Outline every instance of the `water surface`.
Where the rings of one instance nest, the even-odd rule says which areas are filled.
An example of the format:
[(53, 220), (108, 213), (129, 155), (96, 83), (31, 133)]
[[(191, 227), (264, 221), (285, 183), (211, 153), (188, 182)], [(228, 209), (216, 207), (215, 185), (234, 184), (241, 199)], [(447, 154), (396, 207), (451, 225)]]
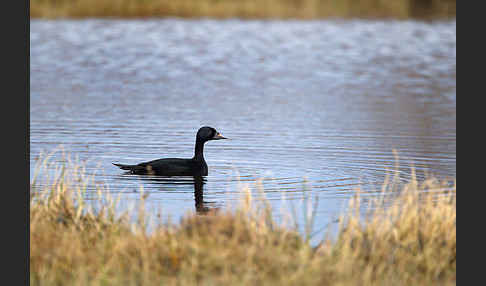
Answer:
[[(203, 206), (210, 208), (228, 206), (239, 199), (241, 187), (260, 185), (279, 218), (281, 206), (302, 206), (303, 197), (319, 198), (315, 224), (319, 227), (332, 223), (359, 186), (370, 196), (375, 195), (389, 170), (397, 164), (401, 181), (408, 181), (412, 164), (421, 179), (428, 173), (441, 178), (454, 178), (456, 174), (456, 21), (426, 23), (413, 21), (271, 21), (150, 19), (146, 20), (92, 20), (31, 20), (30, 162), (32, 179), (35, 162), (42, 151), (50, 151), (59, 146), (85, 164), (88, 174), (96, 174), (96, 181), (107, 185), (110, 193), (120, 194), (123, 202), (138, 200), (140, 185), (148, 195), (149, 210), (160, 210), (177, 221), (180, 216)], [(206, 143), (205, 157), (210, 169), (202, 192), (198, 192), (190, 179), (171, 180), (126, 175), (110, 162), (135, 163), (166, 157), (190, 158), (193, 154), (195, 133), (204, 124), (215, 127), (230, 139)], [(54, 160), (62, 161), (61, 153), (55, 153)], [(393, 150), (397, 150), (400, 161), (396, 162)]]

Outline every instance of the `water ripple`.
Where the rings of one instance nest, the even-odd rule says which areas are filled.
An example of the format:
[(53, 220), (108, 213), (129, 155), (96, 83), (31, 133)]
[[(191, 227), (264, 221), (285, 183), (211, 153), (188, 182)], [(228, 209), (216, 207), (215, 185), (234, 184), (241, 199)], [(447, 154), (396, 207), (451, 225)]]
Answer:
[[(256, 192), (260, 188), (276, 209), (287, 201), (298, 203), (307, 196), (320, 198), (317, 222), (325, 226), (359, 186), (373, 196), (387, 175), (394, 169), (403, 181), (409, 179), (411, 167), (415, 166), (419, 179), (431, 174), (441, 177), (456, 177), (456, 21), (437, 22), (393, 21), (267, 21), (154, 19), (144, 20), (31, 20), (31, 50), (30, 152), (32, 169), (42, 150), (49, 151), (61, 145), (85, 163), (88, 174), (94, 174), (109, 187), (111, 193), (120, 193), (127, 202), (136, 199), (141, 185), (150, 195), (148, 201), (153, 209), (162, 208), (176, 218), (194, 208), (198, 198), (191, 182), (155, 180), (124, 175), (111, 162), (133, 163), (164, 157), (192, 157), (195, 131), (202, 125), (214, 126), (232, 140), (208, 143), (204, 152), (210, 169), (204, 188), (204, 200), (216, 208), (237, 201), (242, 187), (249, 186)], [(393, 150), (398, 150), (398, 162)], [(62, 162), (58, 154), (54, 160)]]

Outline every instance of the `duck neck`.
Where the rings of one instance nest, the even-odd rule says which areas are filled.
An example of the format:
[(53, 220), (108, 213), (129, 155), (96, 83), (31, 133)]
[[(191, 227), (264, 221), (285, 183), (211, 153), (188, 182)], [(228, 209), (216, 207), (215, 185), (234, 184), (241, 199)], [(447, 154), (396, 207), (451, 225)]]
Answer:
[(197, 161), (204, 161), (203, 151), (205, 142), (201, 140), (196, 140), (195, 149), (195, 153), (193, 159)]

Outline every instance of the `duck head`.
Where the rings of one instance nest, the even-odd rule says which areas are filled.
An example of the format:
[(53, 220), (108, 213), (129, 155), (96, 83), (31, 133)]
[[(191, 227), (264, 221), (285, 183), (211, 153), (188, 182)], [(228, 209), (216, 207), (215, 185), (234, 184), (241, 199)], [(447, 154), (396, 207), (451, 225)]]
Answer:
[(199, 129), (196, 136), (197, 140), (204, 141), (217, 140), (224, 139), (228, 139), (224, 137), (223, 137), (220, 132), (218, 132), (215, 128), (207, 126), (204, 126)]

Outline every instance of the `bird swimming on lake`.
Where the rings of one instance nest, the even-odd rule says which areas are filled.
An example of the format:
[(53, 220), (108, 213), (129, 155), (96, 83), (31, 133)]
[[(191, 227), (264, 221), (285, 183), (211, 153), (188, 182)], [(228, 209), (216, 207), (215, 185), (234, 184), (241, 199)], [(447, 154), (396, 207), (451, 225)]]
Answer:
[(114, 163), (113, 164), (124, 170), (128, 170), (133, 174), (145, 174), (165, 176), (208, 176), (208, 167), (204, 159), (203, 153), (204, 145), (207, 141), (213, 140), (228, 139), (224, 137), (212, 127), (204, 126), (199, 129), (196, 135), (195, 152), (194, 157), (190, 159), (170, 158), (161, 159), (140, 163), (136, 165), (127, 165)]

